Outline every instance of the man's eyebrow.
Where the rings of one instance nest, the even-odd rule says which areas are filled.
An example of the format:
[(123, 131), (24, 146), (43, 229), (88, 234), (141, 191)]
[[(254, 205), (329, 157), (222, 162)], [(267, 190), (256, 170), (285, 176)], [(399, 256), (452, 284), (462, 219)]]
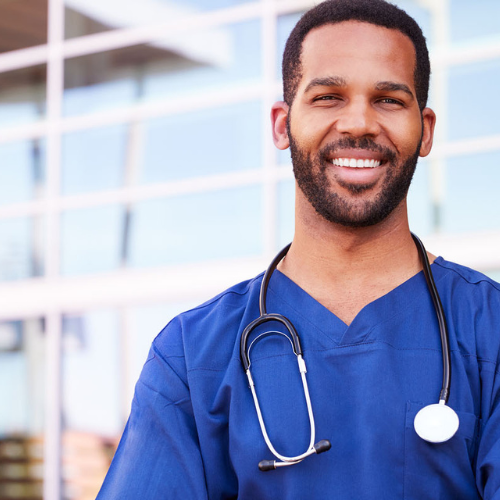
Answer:
[(310, 89), (318, 86), (329, 87), (345, 87), (347, 84), (346, 80), (342, 77), (336, 76), (332, 76), (328, 77), (315, 78), (306, 86), (304, 93), (308, 92)]
[(415, 98), (414, 94), (406, 84), (389, 81), (381, 81), (376, 84), (375, 89), (379, 91), (402, 91), (409, 95), (413, 99)]

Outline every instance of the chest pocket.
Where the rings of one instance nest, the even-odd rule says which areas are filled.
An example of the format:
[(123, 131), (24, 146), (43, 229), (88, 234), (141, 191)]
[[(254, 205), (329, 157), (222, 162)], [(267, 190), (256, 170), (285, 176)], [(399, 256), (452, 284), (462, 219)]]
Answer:
[(404, 500), (424, 500), (428, 499), (451, 500), (471, 500), (480, 498), (476, 489), (474, 470), (479, 429), (479, 420), (474, 414), (457, 412), (459, 419), (459, 428), (457, 432), (449, 441), (442, 443), (430, 443), (423, 440), (417, 435), (414, 429), (414, 417), (423, 406), (419, 403), (407, 403), (405, 437)]

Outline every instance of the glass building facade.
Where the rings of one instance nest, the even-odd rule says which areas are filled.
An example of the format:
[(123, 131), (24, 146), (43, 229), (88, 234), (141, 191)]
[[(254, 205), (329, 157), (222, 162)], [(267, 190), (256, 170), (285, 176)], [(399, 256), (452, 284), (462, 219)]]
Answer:
[[(95, 498), (127, 418), (135, 384), (153, 337), (174, 315), (263, 270), (276, 251), (292, 238), (294, 185), (289, 154), (273, 148), (269, 116), (271, 104), (281, 96), (280, 60), (286, 38), (302, 12), (316, 3), (310, 0), (18, 0), (0, 3), (0, 397), (0, 500), (17, 498), (54, 500)], [(433, 69), (430, 105), (438, 115), (434, 152), (419, 165), (409, 196), (411, 226), (433, 252), (500, 278), (500, 98), (500, 3), (495, 0), (403, 0), (397, 2), (419, 21), (430, 45)]]

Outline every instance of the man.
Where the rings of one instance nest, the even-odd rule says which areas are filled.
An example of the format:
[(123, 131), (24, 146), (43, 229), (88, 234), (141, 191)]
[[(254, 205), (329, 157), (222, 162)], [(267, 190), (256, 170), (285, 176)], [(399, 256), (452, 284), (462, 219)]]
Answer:
[[(498, 368), (500, 345), (500, 286), (479, 273), (428, 254), (448, 325), (453, 375), (448, 405), (458, 413), (459, 427), (455, 435), (443, 443), (424, 442), (415, 431), (414, 418), (421, 407), (438, 402), (443, 371), (441, 343), (437, 317), (408, 224), (406, 197), (418, 157), (430, 154), (436, 115), (426, 105), (430, 70), (426, 45), (419, 27), (404, 12), (382, 0), (329, 0), (307, 12), (289, 36), (283, 60), (284, 100), (272, 108), (273, 138), (278, 149), (290, 147), (296, 182), (296, 228), (291, 248), (270, 279), (266, 301), (267, 312), (283, 314), (294, 324), (302, 343), (317, 438), (331, 441), (331, 449), (293, 465), (262, 473), (256, 466), (261, 459), (274, 459), (265, 442), (240, 360), (240, 339), (245, 327), (259, 316), (259, 291), (263, 276), (235, 286), (205, 304), (174, 319), (155, 340), (136, 389), (131, 416), (99, 499), (215, 498), (276, 499), (500, 499), (500, 378)], [(252, 373), (268, 437), (277, 452), (290, 458), (309, 449), (310, 423), (295, 354), (284, 337), (265, 332), (285, 331), (280, 323), (272, 322), (258, 326), (250, 335)]]

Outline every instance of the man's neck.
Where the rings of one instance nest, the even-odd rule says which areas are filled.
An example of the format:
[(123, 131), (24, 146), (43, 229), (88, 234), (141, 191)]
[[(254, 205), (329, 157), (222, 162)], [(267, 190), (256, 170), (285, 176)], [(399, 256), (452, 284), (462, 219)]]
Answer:
[(406, 216), (406, 207), (401, 207), (405, 214), (391, 214), (393, 218), (378, 225), (365, 228), (347, 228), (324, 222), (314, 224), (298, 222), (296, 226), (296, 233), (290, 251), (278, 268), (292, 280), (346, 323), (350, 324), (354, 318), (364, 306), (389, 292), (422, 270), (416, 248), (410, 233)]

